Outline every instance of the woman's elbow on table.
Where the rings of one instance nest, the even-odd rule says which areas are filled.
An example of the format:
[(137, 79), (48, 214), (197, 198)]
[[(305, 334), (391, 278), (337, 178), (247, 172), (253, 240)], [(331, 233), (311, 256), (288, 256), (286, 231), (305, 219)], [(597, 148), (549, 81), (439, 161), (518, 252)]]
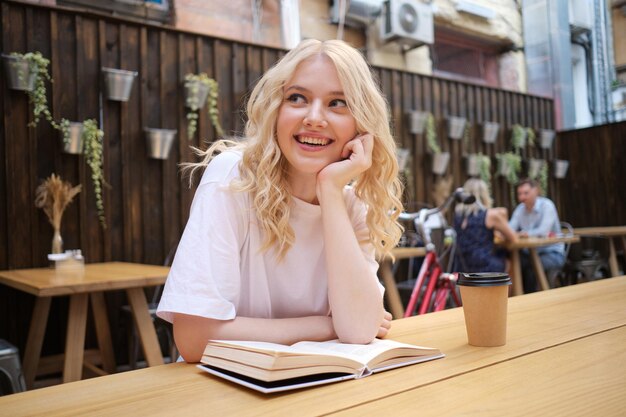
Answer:
[(192, 363), (200, 361), (206, 345), (211, 336), (210, 327), (207, 322), (208, 319), (202, 317), (183, 314), (174, 314), (173, 326), (175, 343), (181, 355), (187, 362)]

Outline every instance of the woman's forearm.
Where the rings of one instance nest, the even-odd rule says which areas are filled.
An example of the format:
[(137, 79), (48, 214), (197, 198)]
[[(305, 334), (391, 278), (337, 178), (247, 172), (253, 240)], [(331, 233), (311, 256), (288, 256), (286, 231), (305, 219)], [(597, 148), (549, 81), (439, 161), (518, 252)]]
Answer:
[(176, 345), (184, 359), (188, 362), (199, 362), (208, 340), (214, 339), (219, 340), (242, 340), (263, 341), (290, 345), (300, 340), (320, 341), (329, 340), (337, 338), (333, 326), (331, 318), (326, 316), (316, 316), (282, 319), (269, 319), (238, 317), (232, 320), (216, 320), (203, 317), (181, 314), (174, 314), (173, 326)]
[(368, 343), (376, 336), (383, 318), (383, 311), (382, 297), (377, 280), (373, 274), (356, 237), (346, 209), (342, 191), (329, 187), (329, 190), (323, 190), (320, 202), (322, 209), (323, 228), (325, 239), (325, 252), (328, 274), (329, 298), (335, 330), (340, 340), (346, 343)]

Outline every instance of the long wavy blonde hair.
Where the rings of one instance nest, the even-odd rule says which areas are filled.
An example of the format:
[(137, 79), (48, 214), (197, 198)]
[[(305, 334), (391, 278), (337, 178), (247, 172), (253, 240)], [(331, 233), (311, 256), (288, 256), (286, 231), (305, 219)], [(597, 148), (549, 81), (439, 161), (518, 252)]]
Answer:
[(289, 224), (291, 197), (287, 180), (287, 162), (280, 149), (276, 137), (276, 123), (279, 111), (284, 99), (284, 87), (302, 61), (319, 54), (327, 55), (334, 64), (344, 91), (348, 107), (356, 121), (357, 131), (371, 133), (374, 137), (371, 167), (354, 180), (353, 185), (356, 194), (368, 207), (366, 221), (370, 234), (370, 240), (379, 256), (385, 256), (396, 245), (402, 233), (402, 228), (397, 219), (403, 207), (401, 201), (402, 186), (398, 176), (398, 167), (395, 152), (396, 146), (390, 130), (387, 104), (363, 56), (355, 49), (341, 40), (320, 41), (311, 39), (303, 41), (266, 72), (251, 92), (247, 105), (248, 120), (245, 127), (245, 142), (238, 143), (226, 140), (217, 141), (205, 151), (195, 149), (202, 159), (197, 163), (184, 164), (192, 177), (195, 170), (206, 166), (215, 154), (233, 147), (242, 151), (243, 155), (239, 166), (240, 178), (230, 184), (232, 190), (250, 192), (259, 223), (265, 235), (264, 250), (276, 245), (279, 257), (283, 257), (295, 241), (294, 232)]

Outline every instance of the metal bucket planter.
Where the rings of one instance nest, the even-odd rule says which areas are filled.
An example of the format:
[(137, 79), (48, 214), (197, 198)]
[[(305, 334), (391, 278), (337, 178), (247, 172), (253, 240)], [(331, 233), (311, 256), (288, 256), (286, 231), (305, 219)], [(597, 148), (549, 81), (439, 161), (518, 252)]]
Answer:
[(499, 130), (499, 123), (495, 122), (483, 122), (483, 143), (495, 143)]
[(528, 172), (528, 176), (531, 178), (537, 178), (543, 166), (544, 162), (544, 160), (531, 158), (530, 160), (529, 158)]
[(448, 136), (452, 139), (462, 139), (464, 131), (466, 122), (465, 118), (453, 116), (448, 117)]
[(84, 127), (83, 123), (71, 122), (69, 126), (69, 138), (66, 142), (63, 137), (63, 133), (61, 133), (61, 138), (63, 142), (63, 152), (70, 154), (83, 154), (83, 135)]
[(28, 92), (33, 91), (37, 75), (36, 71), (31, 72), (31, 69), (29, 63), (26, 59), (20, 57), (3, 54), (2, 55), (5, 67), (5, 71), (9, 88), (16, 90), (26, 91)]
[(408, 113), (409, 119), (409, 129), (412, 134), (421, 134), (424, 132), (425, 126), (430, 112), (422, 111), (413, 111)]
[(433, 163), (432, 170), (433, 174), (439, 175), (443, 175), (447, 168), (450, 157), (450, 154), (447, 152), (441, 152), (439, 153), (433, 154)]
[(176, 135), (177, 130), (150, 128), (143, 128), (146, 135), (146, 143), (148, 150), (148, 157), (156, 159), (167, 159)]
[(540, 133), (540, 147), (543, 149), (550, 149), (552, 146), (555, 135), (555, 131), (554, 130), (542, 129)]
[(565, 178), (568, 170), (569, 165), (569, 161), (565, 160), (560, 160), (556, 159), (558, 160), (554, 160), (554, 177), (558, 179), (560, 179)]
[(396, 148), (396, 157), (400, 172), (404, 172), (407, 168), (410, 156), (410, 150), (405, 148)]
[(135, 77), (139, 74), (135, 71), (130, 71), (110, 68), (102, 67), (107, 94), (107, 98), (110, 100), (127, 102), (129, 99)]
[(189, 81), (184, 83), (185, 89), (185, 99), (186, 107), (193, 109), (199, 109), (203, 108), (207, 100), (207, 97), (210, 91), (209, 85), (200, 81)]
[(498, 165), (498, 174), (505, 177), (508, 177), (511, 172), (512, 174), (513, 168), (513, 166), (505, 159), (501, 159)]
[(470, 176), (478, 176), (480, 173), (480, 167), (481, 159), (478, 154), (469, 154), (467, 157), (467, 175)]

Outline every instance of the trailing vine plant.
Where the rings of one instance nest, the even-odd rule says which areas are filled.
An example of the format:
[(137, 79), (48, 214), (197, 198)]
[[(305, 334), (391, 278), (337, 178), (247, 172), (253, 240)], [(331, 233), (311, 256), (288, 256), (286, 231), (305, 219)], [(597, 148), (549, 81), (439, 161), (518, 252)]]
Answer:
[(188, 123), (188, 140), (192, 139), (197, 129), (198, 113), (199, 109), (203, 107), (205, 103), (198, 101), (199, 84), (204, 84), (209, 90), (206, 101), (209, 118), (216, 131), (218, 136), (223, 136), (223, 130), (219, 121), (218, 99), (219, 95), (219, 85), (215, 79), (209, 77), (205, 72), (198, 74), (194, 74), (190, 73), (185, 76), (184, 86), (191, 91), (186, 100), (186, 106), (190, 109), (186, 115)]
[(479, 164), (479, 175), (480, 179), (484, 181), (487, 185), (490, 191), (491, 189), (491, 170), (490, 172), (491, 164), (491, 160), (488, 155), (480, 153), (477, 155)]
[(102, 189), (103, 185), (107, 185), (104, 179), (103, 172), (103, 142), (104, 132), (99, 128), (96, 119), (88, 119), (83, 122), (84, 127), (83, 132), (84, 153), (86, 162), (91, 171), (91, 177), (94, 187), (94, 191), (96, 202), (97, 213), (102, 227), (106, 230), (106, 221), (104, 211), (104, 206)]
[(518, 124), (514, 124), (512, 127), (511, 145), (514, 152), (519, 154), (521, 149), (525, 146), (526, 130), (522, 126)]
[(436, 125), (434, 116), (432, 113), (428, 113), (426, 120), (426, 124), (425, 128), (426, 132), (426, 140), (428, 148), (435, 154), (441, 153), (441, 149), (438, 142), (437, 137)]

